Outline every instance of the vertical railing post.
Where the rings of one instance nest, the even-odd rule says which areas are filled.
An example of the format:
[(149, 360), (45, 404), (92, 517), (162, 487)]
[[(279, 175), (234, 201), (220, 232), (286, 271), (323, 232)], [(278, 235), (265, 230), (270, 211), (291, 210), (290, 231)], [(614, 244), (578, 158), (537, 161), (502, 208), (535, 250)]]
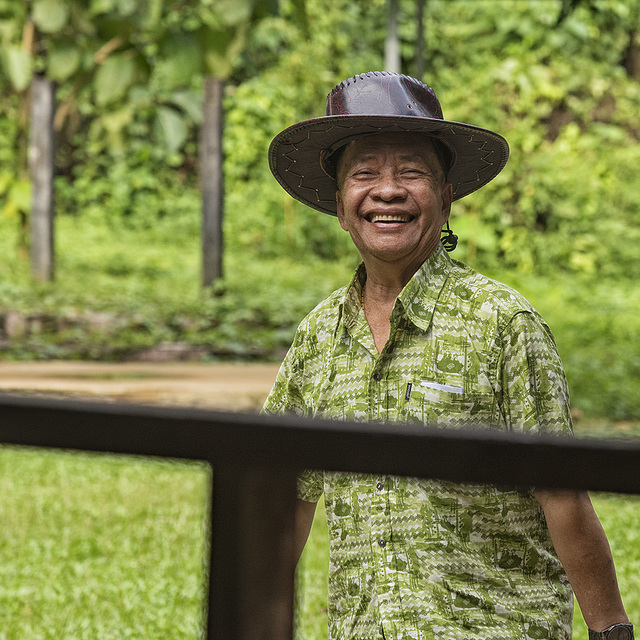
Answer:
[(211, 521), (212, 528), (209, 579), (209, 605), (207, 617), (207, 640), (293, 640), (294, 559), (295, 473), (286, 470), (254, 468), (231, 465), (217, 464), (213, 470), (213, 483)]

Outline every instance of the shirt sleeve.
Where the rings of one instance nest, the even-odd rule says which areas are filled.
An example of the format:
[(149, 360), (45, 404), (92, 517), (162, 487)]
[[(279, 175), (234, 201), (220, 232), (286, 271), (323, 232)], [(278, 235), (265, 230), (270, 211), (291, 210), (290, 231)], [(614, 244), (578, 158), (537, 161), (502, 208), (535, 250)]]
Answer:
[[(302, 389), (301, 374), (304, 369), (304, 330), (299, 328), (292, 344), (279, 370), (272, 388), (262, 408), (262, 414), (279, 415), (291, 414), (302, 416), (309, 415), (309, 410)], [(324, 476), (322, 471), (308, 470), (298, 476), (297, 487), (297, 498), (309, 502), (318, 502), (323, 492)]]
[(539, 434), (572, 435), (568, 387), (562, 364), (550, 329), (535, 312), (524, 311), (514, 315), (502, 335), (502, 350), (498, 372), (502, 389), (502, 408), (508, 428), (513, 431)]
[(281, 365), (272, 388), (262, 408), (262, 413), (274, 415), (292, 414), (297, 415), (307, 415), (308, 413), (302, 391), (301, 374), (304, 369), (304, 331), (300, 326), (297, 331), (292, 344)]

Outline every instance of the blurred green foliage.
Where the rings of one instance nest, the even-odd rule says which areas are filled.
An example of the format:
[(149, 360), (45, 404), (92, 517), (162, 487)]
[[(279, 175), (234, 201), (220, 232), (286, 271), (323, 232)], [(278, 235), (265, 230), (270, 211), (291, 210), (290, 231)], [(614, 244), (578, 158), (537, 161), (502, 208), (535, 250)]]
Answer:
[[(476, 3), (433, 1), (428, 4), (427, 36), (428, 82), (436, 89), (448, 118), (497, 129), (509, 139), (512, 157), (505, 172), (492, 185), (457, 204), (452, 219), (462, 238), (460, 255), (467, 261), (482, 268), (502, 268), (547, 275), (558, 271), (596, 276), (635, 276), (638, 272), (635, 247), (640, 237), (638, 223), (638, 189), (634, 188), (640, 151), (636, 113), (640, 98), (640, 84), (624, 67), (629, 48), (634, 45), (637, 3), (597, 2), (598, 11), (579, 8), (557, 27), (559, 3), (553, 1)], [(254, 233), (239, 233), (241, 243), (274, 251), (265, 227), (282, 231), (283, 219), (288, 239), (292, 236), (290, 221), (295, 219), (300, 245), (322, 256), (349, 250), (327, 230), (327, 220), (315, 220), (309, 234), (308, 212), (285, 199), (269, 177), (264, 160), (270, 138), (287, 125), (304, 118), (322, 115), (326, 90), (352, 73), (380, 68), (384, 23), (384, 7), (366, 4), (335, 1), (331, 10), (313, 14), (314, 3), (308, 3), (314, 29), (307, 40), (285, 17), (262, 21), (245, 57), (253, 76), (228, 91), (226, 152), (230, 210), (242, 210)], [(405, 3), (405, 50), (412, 50), (410, 3)], [(261, 70), (257, 62), (261, 57), (275, 63)]]
[[(210, 291), (199, 290), (199, 195), (197, 177), (197, 136), (199, 121), (203, 46), (196, 35), (203, 25), (245, 19), (233, 9), (214, 20), (210, 0), (189, 0), (184, 11), (166, 0), (142, 3), (108, 0), (88, 3), (93, 19), (81, 24), (76, 8), (56, 18), (55, 3), (39, 0), (40, 28), (46, 32), (59, 83), (60, 109), (57, 161), (57, 283), (33, 285), (18, 244), (28, 211), (29, 184), (16, 168), (25, 163), (23, 95), (7, 90), (0, 98), (0, 308), (78, 316), (88, 309), (117, 315), (120, 325), (109, 333), (91, 331), (71, 322), (72, 328), (13, 341), (6, 352), (13, 357), (122, 357), (163, 341), (183, 340), (231, 355), (277, 354), (287, 345), (300, 318), (332, 289), (345, 283), (358, 259), (349, 239), (332, 218), (307, 209), (286, 195), (271, 177), (266, 160), (269, 142), (278, 131), (302, 119), (323, 115), (325, 95), (338, 82), (356, 73), (382, 68), (387, 6), (383, 0), (281, 0), (278, 11), (261, 10), (229, 60), (225, 100), (225, 277)], [(475, 2), (428, 0), (425, 21), (425, 81), (436, 89), (447, 118), (495, 129), (508, 139), (512, 154), (505, 170), (490, 185), (455, 204), (451, 225), (461, 239), (455, 257), (522, 290), (550, 322), (566, 364), (575, 406), (590, 414), (621, 420), (640, 416), (638, 350), (640, 213), (639, 163), (640, 49), (637, 32), (640, 0), (589, 0), (559, 23), (561, 0)], [(404, 72), (413, 74), (415, 46), (415, 2), (401, 1), (400, 24)], [(11, 29), (21, 8), (7, 0), (0, 0), (0, 38), (7, 47), (22, 36)], [(62, 34), (42, 28), (55, 18), (87, 33), (77, 41), (84, 58), (61, 46)], [(0, 67), (0, 84), (9, 89), (25, 63), (5, 49)], [(125, 25), (126, 46), (107, 51), (100, 66), (87, 61), (118, 35), (116, 24)], [(79, 75), (83, 63), (100, 75), (83, 84)], [(53, 64), (49, 58), (37, 58), (32, 64)]]

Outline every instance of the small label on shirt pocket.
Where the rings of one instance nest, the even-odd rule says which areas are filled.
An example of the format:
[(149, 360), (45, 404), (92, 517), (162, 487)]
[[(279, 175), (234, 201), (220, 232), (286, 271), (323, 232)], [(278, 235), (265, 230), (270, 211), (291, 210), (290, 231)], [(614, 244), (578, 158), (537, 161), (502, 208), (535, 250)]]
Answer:
[(425, 387), (429, 389), (433, 389), (450, 393), (455, 394), (460, 394), (464, 393), (464, 389), (461, 387), (438, 383), (439, 382), (435, 382), (423, 380), (418, 383), (418, 387), (419, 386)]
[(403, 399), (402, 413), (405, 420), (425, 424), (451, 424), (455, 426), (473, 426), (483, 417), (488, 417), (492, 406), (492, 397), (476, 392), (465, 392), (464, 388), (454, 383), (447, 383), (424, 379), (411, 382), (410, 392), (406, 393)]

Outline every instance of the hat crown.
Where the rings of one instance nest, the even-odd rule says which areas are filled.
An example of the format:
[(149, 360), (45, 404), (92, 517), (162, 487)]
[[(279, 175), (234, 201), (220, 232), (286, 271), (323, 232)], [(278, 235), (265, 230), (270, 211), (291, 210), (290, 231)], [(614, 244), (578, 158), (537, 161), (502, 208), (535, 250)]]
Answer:
[(443, 113), (440, 104), (433, 89), (418, 80), (401, 74), (389, 72), (370, 72), (354, 76), (337, 85), (327, 96), (326, 116), (347, 115), (362, 115), (409, 116), (443, 120)]

